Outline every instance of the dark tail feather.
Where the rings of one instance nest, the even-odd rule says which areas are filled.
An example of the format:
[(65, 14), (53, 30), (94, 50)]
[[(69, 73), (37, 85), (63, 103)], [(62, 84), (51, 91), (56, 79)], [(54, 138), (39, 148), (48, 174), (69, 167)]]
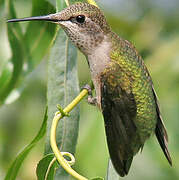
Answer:
[(172, 162), (170, 154), (168, 150), (168, 142), (165, 136), (164, 135), (163, 130), (161, 129), (165, 128), (161, 126), (163, 125), (159, 122), (158, 122), (156, 127), (155, 132), (157, 139), (165, 155), (165, 156), (167, 159), (170, 165), (172, 166)]
[(156, 136), (159, 143), (162, 149), (164, 154), (168, 161), (171, 166), (172, 166), (172, 162), (170, 154), (168, 148), (168, 137), (166, 129), (164, 123), (160, 114), (159, 104), (158, 101), (157, 96), (153, 87), (153, 92), (156, 104), (156, 109), (158, 117), (157, 123), (155, 131)]

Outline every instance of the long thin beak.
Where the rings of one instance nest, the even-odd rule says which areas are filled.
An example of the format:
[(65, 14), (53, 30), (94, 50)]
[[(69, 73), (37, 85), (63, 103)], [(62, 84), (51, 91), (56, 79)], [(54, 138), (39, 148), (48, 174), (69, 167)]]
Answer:
[(29, 21), (50, 21), (57, 22), (61, 20), (57, 19), (57, 16), (54, 16), (54, 14), (52, 14), (43, 16), (30, 17), (18, 19), (13, 19), (7, 20), (8, 23), (13, 22)]

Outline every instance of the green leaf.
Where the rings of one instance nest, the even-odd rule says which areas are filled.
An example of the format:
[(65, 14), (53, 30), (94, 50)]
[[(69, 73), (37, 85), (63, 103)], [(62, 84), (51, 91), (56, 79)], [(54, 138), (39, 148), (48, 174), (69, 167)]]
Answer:
[(0, 71), (1, 71), (0, 76), (0, 85), (1, 89), (5, 87), (9, 81), (12, 75), (12, 66), (13, 66), (11, 62), (6, 62), (8, 63), (4, 63), (1, 68)]
[[(13, 67), (11, 71), (9, 71), (8, 66), (5, 66), (2, 71), (0, 78), (0, 83), (1, 87), (0, 92), (0, 105), (4, 104), (5, 101), (13, 89), (20, 88), (22, 93), (24, 79), (39, 63), (42, 59), (48, 52), (51, 45), (52, 40), (55, 34), (56, 25), (51, 23), (43, 22), (29, 22), (24, 35), (22, 32), (21, 27), (19, 23), (8, 23), (7, 27), (8, 33), (9, 42), (11, 47), (12, 52), (12, 56), (10, 61), (12, 62), (12, 66)], [(56, 12), (54, 8), (51, 4), (44, 0), (33, 0), (32, 9), (32, 16), (44, 15)], [(16, 13), (14, 8), (13, 1), (8, 1), (8, 19), (16, 18)]]
[(53, 162), (55, 156), (53, 155), (55, 154), (49, 154), (45, 156), (44, 157), (44, 158), (40, 160), (37, 166), (36, 172), (38, 180), (53, 180), (55, 172), (57, 167), (59, 167), (58, 163), (56, 162), (57, 161)]
[[(36, 66), (48, 52), (51, 45), (52, 40), (55, 34), (56, 26), (55, 24), (47, 22), (40, 21), (38, 22), (29, 22), (24, 37), (25, 51), (27, 62), (27, 67), (25, 73), (31, 72)], [(42, 0), (33, 0), (32, 3), (32, 11), (31, 16), (47, 15), (48, 14), (55, 13), (55, 9), (51, 4), (46, 1)]]
[[(56, 105), (59, 104), (63, 107), (67, 105), (78, 95), (79, 91), (78, 77), (77, 70), (77, 50), (72, 44), (69, 40), (64, 31), (61, 29), (57, 32), (57, 36), (54, 45), (52, 49), (48, 66), (48, 86), (47, 90), (48, 110), (48, 120), (46, 146), (45, 151), (45, 155), (52, 152), (50, 144), (50, 131), (52, 120), (56, 111), (57, 111)], [(70, 113), (70, 117), (66, 117), (60, 120), (57, 130), (56, 142), (61, 152), (62, 151), (69, 152), (73, 154), (75, 153), (75, 149), (77, 141), (79, 121), (79, 107), (77, 107)], [(68, 174), (60, 167), (56, 173), (55, 179), (63, 179), (65, 180), (70, 178)], [(56, 0), (56, 7), (57, 11), (61, 11), (66, 5), (64, 0)], [(70, 4), (75, 1), (69, 1)]]
[(56, 0), (47, 0), (49, 3), (55, 7), (56, 5)]
[(118, 180), (119, 178), (119, 176), (115, 170), (112, 164), (111, 160), (109, 160), (107, 174), (107, 178), (105, 179), (110, 180)]
[[(48, 69), (48, 88), (47, 92), (48, 106), (48, 128), (46, 144), (46, 149), (45, 153), (51, 153), (50, 138), (49, 140), (51, 124), (54, 114), (57, 110), (56, 105), (59, 104), (63, 107), (67, 105), (76, 97), (79, 92), (78, 80), (77, 69), (77, 50), (71, 43), (62, 29), (60, 29), (57, 35), (57, 38), (51, 51)], [(61, 151), (69, 152), (74, 154), (76, 145), (78, 132), (79, 112), (79, 107), (77, 107), (70, 113), (70, 117), (66, 117), (59, 121), (59, 125), (57, 129), (57, 135), (56, 140), (59, 147)], [(60, 178), (65, 178), (69, 176), (61, 167), (57, 172), (57, 178), (62, 179)]]
[[(57, 12), (58, 12), (65, 8), (66, 6), (66, 4), (65, 0), (56, 0), (56, 8)], [(87, 2), (84, 0), (68, 0), (69, 4), (71, 5), (78, 2)]]
[(0, 7), (4, 5), (4, 1), (6, 0), (0, 0)]
[[(17, 82), (18, 82), (20, 75), (22, 71), (23, 66), (24, 54), (22, 43), (22, 32), (20, 27), (18, 23), (12, 23), (7, 26), (8, 34), (8, 36), (12, 52), (12, 56), (11, 60), (13, 67), (12, 73), (10, 78), (6, 80), (9, 80), (5, 82), (3, 82), (7, 85), (0, 89), (0, 105), (4, 103), (5, 100), (13, 88), (15, 88)], [(13, 4), (13, 1), (7, 1), (9, 2), (8, 7), (9, 7), (8, 10), (9, 18), (15, 18), (16, 16)]]
[(16, 158), (8, 170), (7, 174), (6, 175), (5, 180), (15, 180), (18, 172), (24, 160), (32, 149), (39, 141), (44, 136), (46, 132), (47, 122), (47, 110), (46, 110), (43, 122), (39, 131), (36, 136), (29, 145), (27, 145), (24, 149)]

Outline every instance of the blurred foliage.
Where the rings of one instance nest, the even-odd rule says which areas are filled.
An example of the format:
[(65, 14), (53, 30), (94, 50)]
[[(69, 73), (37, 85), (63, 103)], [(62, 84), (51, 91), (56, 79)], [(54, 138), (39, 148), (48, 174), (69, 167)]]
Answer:
[[(178, 17), (179, 13), (179, 1), (175, 0), (168, 1), (166, 0), (151, 1), (135, 0), (131, 1), (127, 0), (101, 0), (99, 2), (113, 30), (121, 36), (131, 41), (137, 48), (144, 59), (153, 79), (154, 85), (159, 98), (162, 115), (168, 131), (169, 137), (169, 147), (173, 160), (173, 168), (169, 166), (154, 136), (145, 144), (143, 152), (138, 154), (134, 159), (129, 175), (123, 179), (129, 180), (152, 179), (162, 180), (179, 179), (179, 145), (178, 141), (179, 133), (178, 129), (179, 107), (179, 25)], [(28, 75), (23, 81), (19, 80), (23, 90), (18, 100), (11, 104), (2, 106), (0, 110), (0, 163), (0, 179), (2, 178), (16, 155), (22, 147), (32, 140), (40, 126), (46, 101), (46, 79), (47, 75), (46, 68), (46, 57), (30, 75)], [(81, 105), (79, 136), (76, 153), (76, 160), (75, 169), (80, 173), (88, 177), (100, 176), (105, 177), (106, 173), (108, 157), (108, 152), (105, 137), (104, 127), (102, 115), (96, 108), (89, 105), (84, 100)], [(0, 14), (1, 18), (0, 23), (0, 83), (6, 81), (10, 75), (12, 66), (9, 60), (11, 56), (11, 52), (7, 38), (6, 25), (7, 12), (4, 7), (4, 1), (0, 0)], [(29, 180), (36, 179), (35, 170), (37, 162), (41, 159), (44, 145), (43, 141), (30, 155), (24, 164), (20, 171), (19, 178)], [(89, 72), (85, 58), (79, 53), (78, 65), (80, 85), (84, 85), (90, 79)], [(24, 17), (29, 15), (31, 10), (31, 1), (23, 0), (15, 0), (15, 6), (18, 17)], [(44, 6), (38, 1), (39, 14), (33, 14), (38, 15), (45, 13), (43, 10)], [(38, 60), (34, 59), (34, 63), (28, 64), (28, 67), (36, 67)], [(30, 38), (27, 40), (31, 46), (32, 29), (28, 34)], [(34, 34), (33, 37), (37, 37), (39, 29), (33, 29)], [(46, 31), (50, 34), (52, 29), (49, 27)], [(55, 11), (49, 9), (47, 13), (52, 13)], [(24, 27), (28, 28), (23, 23), (22, 34), (24, 31)], [(37, 45), (35, 49), (42, 48), (46, 48)], [(30, 57), (26, 50), (25, 56)], [(44, 33), (42, 38), (47, 38)]]
[[(25, 158), (26, 160), (27, 156), (29, 153), (37, 144), (44, 136), (46, 132), (47, 124), (47, 107), (46, 109), (43, 122), (40, 128), (40, 129), (35, 137), (23, 150), (24, 151), (21, 151), (15, 159), (12, 164), (9, 168), (6, 174), (5, 179), (6, 180), (15, 180), (19, 171), (20, 168)], [(42, 170), (45, 171), (47, 170), (44, 167), (44, 163), (43, 163), (43, 167), (44, 168), (38, 168), (37, 167), (37, 175), (39, 171), (38, 171), (39, 169), (41, 170), (40, 173), (42, 178)], [(50, 174), (54, 174), (54, 168), (56, 167), (53, 167), (53, 173)], [(39, 164), (42, 164), (42, 163), (38, 163), (38, 166), (39, 167), (40, 167)], [(47, 163), (49, 162), (47, 161), (46, 161)]]
[[(31, 72), (46, 54), (51, 44), (51, 42), (55, 32), (55, 26), (49, 23), (39, 22), (36, 26), (30, 22), (26, 28), (25, 33), (24, 33), (19, 23), (12, 23), (8, 24), (7, 28), (7, 32), (9, 40), (11, 51), (10, 60), (6, 60), (2, 66), (0, 80), (1, 85), (0, 94), (0, 106), (4, 103), (9, 103), (13, 100), (19, 97), (19, 95), (23, 88), (23, 85), (18, 85), (23, 82), (25, 76)], [(43, 0), (38, 0), (40, 1), (33, 0), (32, 3), (31, 17), (38, 13), (46, 14), (50, 11), (54, 12), (54, 9), (51, 4)], [(11, 19), (16, 17), (16, 12), (13, 1), (8, 1), (4, 5), (6, 5), (6, 9), (8, 16), (5, 18)], [(5, 24), (5, 21), (1, 22)], [(35, 30), (37, 27), (38, 31)], [(41, 8), (38, 6), (41, 5)]]

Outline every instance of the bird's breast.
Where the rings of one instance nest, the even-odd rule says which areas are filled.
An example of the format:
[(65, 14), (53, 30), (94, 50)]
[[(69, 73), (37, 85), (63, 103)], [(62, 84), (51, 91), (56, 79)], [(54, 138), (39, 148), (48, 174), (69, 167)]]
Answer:
[(111, 46), (110, 42), (107, 41), (105, 37), (103, 41), (103, 42), (94, 50), (92, 54), (88, 55), (88, 63), (90, 68), (91, 76), (95, 89), (96, 92), (97, 102), (100, 108), (101, 96), (101, 92), (100, 88), (101, 84), (100, 79), (101, 74), (105, 71), (106, 68), (110, 66), (111, 59), (110, 58), (110, 50)]

